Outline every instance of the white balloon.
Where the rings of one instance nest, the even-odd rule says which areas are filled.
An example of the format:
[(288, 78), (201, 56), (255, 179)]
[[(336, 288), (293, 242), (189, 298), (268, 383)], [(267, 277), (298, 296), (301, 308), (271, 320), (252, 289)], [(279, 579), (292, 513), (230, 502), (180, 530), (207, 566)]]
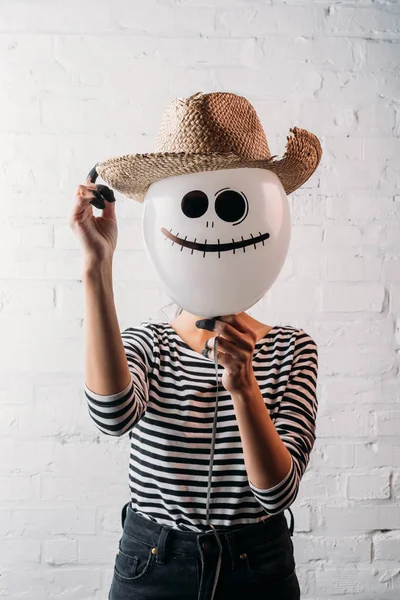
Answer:
[(285, 261), (290, 243), (291, 222), (288, 201), (283, 186), (274, 172), (260, 168), (239, 168), (186, 174), (162, 179), (151, 184), (145, 197), (142, 218), (142, 231), (146, 253), (157, 272), (169, 296), (185, 310), (195, 315), (209, 318), (230, 314), (236, 314), (248, 309), (262, 298), (275, 281)]

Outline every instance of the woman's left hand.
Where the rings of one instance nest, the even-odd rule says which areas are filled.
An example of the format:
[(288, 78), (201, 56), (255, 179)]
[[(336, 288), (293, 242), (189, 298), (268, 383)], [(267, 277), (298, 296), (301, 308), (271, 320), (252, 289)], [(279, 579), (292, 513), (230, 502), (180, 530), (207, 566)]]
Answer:
[[(254, 382), (255, 378), (252, 363), (257, 335), (247, 324), (244, 320), (237, 315), (232, 314), (222, 316), (215, 320), (215, 326), (213, 330), (218, 335), (217, 350), (217, 362), (225, 367), (222, 377), (222, 383), (225, 389), (231, 393), (239, 393), (248, 388)], [(214, 337), (207, 340), (205, 347), (207, 357), (214, 361)]]

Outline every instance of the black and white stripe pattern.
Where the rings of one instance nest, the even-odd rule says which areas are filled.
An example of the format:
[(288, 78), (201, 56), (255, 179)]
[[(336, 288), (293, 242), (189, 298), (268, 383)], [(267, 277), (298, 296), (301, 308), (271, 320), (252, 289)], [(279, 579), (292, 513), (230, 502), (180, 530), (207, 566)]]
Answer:
[[(126, 328), (121, 334), (131, 374), (131, 381), (125, 390), (111, 396), (100, 396), (85, 387), (89, 413), (98, 429), (108, 435), (120, 436), (129, 431), (131, 446), (129, 469), (132, 508), (144, 516), (166, 525), (199, 532), (210, 529), (205, 521), (209, 464), (216, 391), (215, 365), (213, 360), (204, 357), (189, 347), (167, 323), (145, 321), (138, 326)], [(239, 431), (230, 394), (221, 386), (222, 364), (219, 368), (218, 416), (210, 504), (210, 520), (217, 528), (250, 524), (288, 508), (294, 501), (315, 440), (315, 424), (317, 408), (317, 387), (318, 353), (316, 342), (303, 330), (288, 326), (276, 326), (263, 338), (256, 343), (253, 361), (253, 369), (275, 427), (292, 456), (291, 469), (282, 482), (267, 490), (256, 488), (247, 478)]]

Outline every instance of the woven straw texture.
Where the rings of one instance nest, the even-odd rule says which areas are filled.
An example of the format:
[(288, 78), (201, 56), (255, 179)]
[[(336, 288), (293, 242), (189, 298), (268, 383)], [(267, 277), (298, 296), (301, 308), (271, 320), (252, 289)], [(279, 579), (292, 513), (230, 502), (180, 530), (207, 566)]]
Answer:
[(199, 92), (186, 99), (174, 99), (166, 109), (156, 140), (154, 152), (143, 154), (128, 154), (108, 159), (97, 164), (97, 172), (108, 185), (130, 198), (142, 202), (149, 186), (159, 179), (188, 173), (245, 167), (270, 169), (278, 176), (287, 195), (296, 190), (308, 180), (319, 164), (322, 154), (321, 144), (315, 135), (297, 126), (289, 130), (293, 135), (287, 137), (286, 150), (281, 159), (275, 159), (277, 155), (271, 156), (266, 135), (252, 105), (243, 97), (230, 93), (220, 92), (205, 94)]

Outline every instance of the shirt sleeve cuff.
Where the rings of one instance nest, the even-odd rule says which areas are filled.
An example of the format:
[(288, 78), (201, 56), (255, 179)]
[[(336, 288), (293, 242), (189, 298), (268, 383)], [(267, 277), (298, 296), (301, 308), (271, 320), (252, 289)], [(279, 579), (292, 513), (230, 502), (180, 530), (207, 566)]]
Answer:
[(258, 492), (272, 492), (283, 486), (284, 483), (288, 481), (292, 474), (293, 466), (293, 460), (291, 454), (290, 457), (291, 459), (290, 468), (287, 474), (284, 478), (283, 480), (282, 480), (272, 487), (267, 489), (256, 487), (249, 479), (249, 484), (250, 488)]
[(132, 376), (132, 372), (130, 375), (131, 379), (130, 382), (124, 390), (113, 395), (100, 395), (92, 391), (85, 385), (85, 390), (89, 396), (96, 400), (105, 400), (103, 399), (112, 400), (117, 400), (121, 398), (128, 393), (132, 385), (133, 381)]

